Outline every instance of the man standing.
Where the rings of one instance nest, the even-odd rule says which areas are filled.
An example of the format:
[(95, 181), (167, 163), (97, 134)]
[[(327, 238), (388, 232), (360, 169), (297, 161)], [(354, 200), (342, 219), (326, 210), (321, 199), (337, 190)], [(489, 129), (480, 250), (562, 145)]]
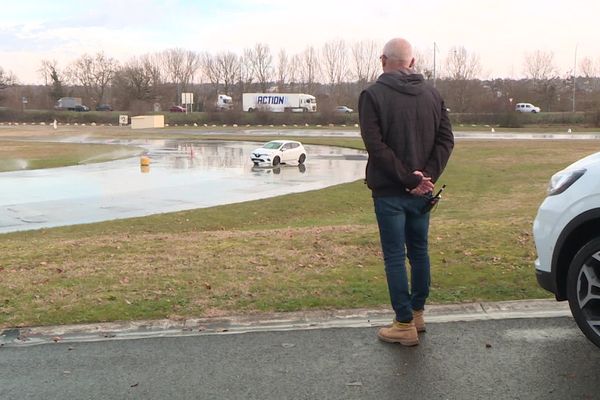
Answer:
[[(392, 326), (379, 329), (378, 336), (383, 341), (400, 343), (407, 346), (418, 345), (418, 332), (426, 331), (423, 315), (430, 284), (430, 264), (428, 250), (429, 212), (421, 212), (446, 165), (454, 145), (454, 138), (444, 102), (436, 89), (424, 82), (423, 75), (413, 72), (415, 61), (410, 43), (403, 38), (394, 38), (385, 45), (381, 57), (383, 73), (376, 82), (361, 93), (359, 101), (359, 111), (361, 134), (369, 156), (366, 172), (366, 182), (372, 193), (379, 231), (391, 304), (395, 312), (395, 319)], [(409, 286), (405, 264), (406, 255), (410, 261), (411, 271), (411, 281)]]

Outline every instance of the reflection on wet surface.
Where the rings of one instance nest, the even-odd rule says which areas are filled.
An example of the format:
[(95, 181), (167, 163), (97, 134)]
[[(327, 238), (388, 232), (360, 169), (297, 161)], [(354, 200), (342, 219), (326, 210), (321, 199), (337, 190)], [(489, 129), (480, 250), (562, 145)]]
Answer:
[(0, 232), (6, 232), (102, 221), (239, 202), (316, 189), (363, 178), (366, 161), (366, 152), (348, 149), (306, 145), (308, 155), (305, 165), (282, 165), (278, 168), (254, 167), (248, 156), (257, 144), (248, 142), (184, 141), (115, 141), (111, 143), (140, 145), (148, 149), (149, 165), (141, 165), (139, 157), (104, 163), (40, 170), (0, 173)]

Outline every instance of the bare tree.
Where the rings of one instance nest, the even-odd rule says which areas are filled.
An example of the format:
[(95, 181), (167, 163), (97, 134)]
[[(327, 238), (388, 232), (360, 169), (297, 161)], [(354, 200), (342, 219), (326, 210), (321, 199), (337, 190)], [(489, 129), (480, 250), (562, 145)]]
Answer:
[(579, 67), (584, 77), (588, 78), (597, 77), (599, 70), (600, 65), (597, 65), (590, 57), (586, 57), (581, 60)]
[(554, 53), (550, 51), (542, 51), (538, 50), (531, 53), (527, 53), (524, 62), (524, 72), (527, 77), (533, 81), (533, 90), (539, 94), (539, 100), (542, 104), (542, 108), (549, 111), (553, 103), (557, 100), (557, 96), (559, 85), (557, 76), (558, 74), (557, 69), (554, 64)]
[(42, 60), (40, 68), (38, 71), (42, 77), (44, 81), (45, 86), (49, 86), (50, 88), (48, 93), (51, 100), (55, 101), (64, 96), (64, 92), (65, 78), (63, 73), (59, 70), (58, 64), (56, 60)]
[(200, 66), (200, 57), (198, 53), (180, 48), (171, 48), (160, 53), (160, 57), (162, 61), (163, 68), (168, 80), (177, 87), (176, 101), (179, 101), (181, 93), (186, 90), (189, 84), (193, 81), (194, 77)]
[(209, 81), (212, 85), (216, 94), (219, 90), (219, 85), (222, 80), (220, 68), (218, 66), (217, 57), (205, 51), (201, 56), (201, 67), (204, 75)]
[(348, 80), (349, 71), (348, 68), (348, 55), (346, 43), (342, 40), (333, 40), (325, 43), (322, 49), (322, 65), (324, 73), (333, 90), (337, 84), (338, 86), (344, 79)]
[(55, 60), (49, 60), (43, 59), (41, 62), (40, 69), (39, 67), (38, 72), (42, 78), (44, 82), (44, 85), (48, 86), (50, 84), (51, 80), (51, 72), (57, 69), (57, 61)]
[(117, 60), (106, 56), (101, 51), (94, 56), (84, 54), (71, 65), (70, 71), (75, 82), (83, 86), (86, 92), (91, 98), (92, 102), (98, 104), (103, 101), (107, 89), (118, 66)]
[(0, 65), (0, 89), (5, 89), (9, 86), (16, 84), (17, 80), (16, 76), (10, 71), (5, 71)]
[(152, 83), (152, 87), (156, 89), (157, 88), (164, 83), (165, 78), (162, 69), (160, 56), (157, 54), (146, 54), (141, 56), (139, 60), (142, 65), (145, 72), (150, 78)]
[(295, 90), (295, 88), (299, 83), (302, 80), (301, 75), (302, 58), (300, 54), (296, 54), (292, 56), (289, 68), (289, 79), (288, 79), (291, 90)]
[(368, 83), (375, 80), (379, 73), (381, 68), (378, 57), (379, 55), (379, 47), (375, 41), (369, 40), (371, 41), (360, 41), (355, 43), (352, 47), (353, 73), (360, 85), (363, 87)]
[(168, 102), (171, 103), (172, 87), (165, 86), (164, 72), (162, 70), (162, 58), (159, 53), (151, 53), (131, 58), (116, 71), (112, 81), (111, 92), (114, 96), (119, 109), (128, 110), (142, 113), (152, 109), (154, 103), (159, 103), (164, 99), (169, 99)]
[[(600, 70), (600, 58), (595, 62), (589, 57), (585, 57), (580, 63), (580, 70), (584, 77), (588, 79), (591, 83), (591, 91), (596, 92), (600, 86), (600, 76), (599, 78)], [(600, 100), (596, 102), (600, 103)]]
[(125, 93), (121, 94), (133, 99), (138, 100), (149, 100), (152, 98), (153, 86), (153, 79), (152, 75), (148, 70), (144, 60), (140, 58), (133, 58), (120, 68), (115, 75), (114, 84)]
[(0, 65), (0, 101), (4, 100), (5, 96), (3, 92), (10, 86), (12, 86), (16, 84), (17, 83), (17, 79), (15, 75), (10, 71), (5, 71)]
[(476, 53), (470, 54), (463, 46), (456, 46), (451, 48), (445, 61), (447, 74), (449, 79), (449, 92), (446, 97), (451, 108), (459, 112), (465, 112), (472, 109), (471, 105), (475, 97), (470, 95), (476, 89), (480, 82), (475, 80), (481, 69), (479, 57)]
[(476, 53), (469, 54), (467, 50), (462, 46), (454, 46), (449, 51), (446, 60), (446, 70), (449, 78), (453, 80), (470, 80), (476, 78), (481, 70), (481, 65), (479, 57)]
[(277, 72), (277, 83), (280, 91), (284, 91), (283, 90), (290, 77), (290, 69), (291, 63), (286, 50), (282, 48), (278, 53)]
[(316, 82), (318, 78), (319, 66), (319, 58), (317, 53), (314, 47), (309, 46), (301, 53), (299, 66), (300, 68), (300, 77), (303, 85), (305, 89), (308, 93), (312, 93), (314, 91)]
[(221, 78), (223, 83), (225, 93), (230, 95), (235, 83), (239, 80), (240, 74), (240, 59), (235, 53), (231, 52), (221, 52), (216, 57), (216, 67), (219, 71), (218, 74)]
[(239, 70), (238, 83), (239, 93), (242, 93), (252, 91), (258, 91), (254, 79), (254, 74), (250, 59), (252, 56), (250, 53), (250, 49), (245, 49), (242, 56), (239, 56)]
[(532, 53), (527, 53), (524, 62), (524, 72), (527, 77), (535, 81), (546, 80), (556, 75), (556, 68), (554, 64), (554, 53), (550, 51), (547, 52), (543, 51), (537, 50)]
[(273, 70), (273, 65), (272, 67), (273, 59), (269, 47), (265, 44), (258, 43), (251, 49), (247, 49), (244, 53), (245, 62), (247, 62), (250, 67), (253, 76), (260, 85), (262, 92), (266, 92), (270, 81), (272, 80)]
[(432, 55), (431, 51), (421, 51), (415, 48), (413, 54), (414, 52), (415, 63), (414, 70), (418, 73), (423, 75), (428, 80), (433, 78), (434, 72), (433, 68), (434, 68), (432, 59)]

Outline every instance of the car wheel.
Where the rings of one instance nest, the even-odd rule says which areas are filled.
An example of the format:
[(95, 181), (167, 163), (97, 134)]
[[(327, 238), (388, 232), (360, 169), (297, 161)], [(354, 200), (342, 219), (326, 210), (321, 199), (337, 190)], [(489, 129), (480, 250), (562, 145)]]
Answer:
[(571, 310), (575, 320), (579, 327), (590, 341), (592, 341), (596, 346), (600, 347), (600, 237), (597, 237), (586, 244), (578, 251), (570, 265), (569, 269), (567, 285), (567, 293)]
[(534, 110), (532, 110), (531, 113), (535, 113), (534, 114), (538, 112)]
[(272, 164), (274, 166), (276, 166), (280, 164), (280, 160), (281, 161), (279, 156), (275, 156), (273, 159)]
[(306, 159), (306, 155), (304, 153), (302, 154), (301, 154), (298, 160), (299, 165), (304, 163)]

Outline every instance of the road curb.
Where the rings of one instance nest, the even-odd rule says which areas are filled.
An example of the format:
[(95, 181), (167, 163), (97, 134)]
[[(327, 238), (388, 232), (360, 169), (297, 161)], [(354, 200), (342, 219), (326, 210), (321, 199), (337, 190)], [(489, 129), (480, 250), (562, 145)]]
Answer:
[[(97, 341), (207, 335), (318, 329), (375, 327), (389, 324), (394, 317), (389, 309), (357, 309), (258, 314), (208, 318), (194, 318), (182, 320), (172, 320), (130, 321), (90, 324), (52, 326), (6, 329), (0, 333), (0, 347), (18, 347), (54, 343), (93, 342)], [(534, 318), (566, 317), (571, 315), (567, 302), (559, 303), (552, 299), (546, 300), (533, 300), (437, 305), (429, 305), (426, 310), (426, 319), (428, 324), (465, 321)]]

